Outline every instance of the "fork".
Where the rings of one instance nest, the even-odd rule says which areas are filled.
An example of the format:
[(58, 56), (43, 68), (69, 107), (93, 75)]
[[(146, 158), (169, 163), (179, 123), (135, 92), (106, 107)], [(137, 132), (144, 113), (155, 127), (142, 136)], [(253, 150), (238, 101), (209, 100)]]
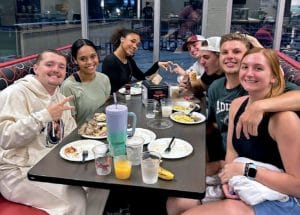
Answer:
[(175, 138), (175, 136), (173, 137), (172, 138), (168, 146), (164, 151), (165, 153), (169, 153), (170, 152), (172, 148), (172, 144)]
[(194, 112), (200, 109), (200, 108), (198, 104), (195, 104), (193, 108), (186, 112), (185, 113), (186, 115), (191, 117), (193, 112)]
[(84, 163), (86, 158), (88, 157), (88, 150), (83, 150), (82, 153), (82, 163)]

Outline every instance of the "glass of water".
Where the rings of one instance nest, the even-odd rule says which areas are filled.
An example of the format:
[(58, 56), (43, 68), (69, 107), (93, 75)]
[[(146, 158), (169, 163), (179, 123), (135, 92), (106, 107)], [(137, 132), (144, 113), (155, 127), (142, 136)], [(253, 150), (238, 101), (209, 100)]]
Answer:
[(144, 151), (142, 155), (141, 167), (142, 173), (142, 179), (144, 183), (149, 184), (153, 184), (157, 182), (158, 180), (158, 174), (160, 162), (161, 157), (159, 153), (152, 151)]
[(157, 111), (156, 109), (157, 101), (153, 99), (147, 99), (145, 106), (146, 110), (146, 118), (151, 119), (155, 118), (155, 114)]

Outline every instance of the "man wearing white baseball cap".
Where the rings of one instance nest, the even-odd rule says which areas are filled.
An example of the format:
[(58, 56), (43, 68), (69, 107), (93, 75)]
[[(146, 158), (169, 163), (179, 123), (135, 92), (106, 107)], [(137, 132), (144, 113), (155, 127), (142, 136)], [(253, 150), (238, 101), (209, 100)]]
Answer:
[(196, 80), (191, 80), (189, 76), (187, 74), (180, 83), (180, 87), (181, 87), (187, 90), (192, 90), (196, 96), (196, 97), (200, 97), (203, 96), (202, 92), (207, 90), (210, 84), (215, 80), (225, 75), (223, 73), (219, 66), (219, 62), (220, 42), (221, 37), (210, 37), (203, 41), (202, 42), (202, 46), (201, 44), (199, 59), (200, 57), (200, 63), (204, 68), (205, 72), (201, 77)]
[(171, 71), (172, 72), (174, 72), (179, 75), (178, 80), (180, 83), (180, 79), (181, 81), (183, 75), (184, 75), (190, 71), (195, 71), (197, 75), (197, 77), (201, 77), (202, 76), (204, 72), (204, 68), (203, 67), (200, 63), (200, 57), (199, 59), (201, 45), (202, 41), (205, 41), (205, 37), (204, 37), (200, 35), (191, 35), (186, 41), (183, 45), (182, 48), (183, 51), (189, 51), (190, 54), (190, 56), (198, 60), (196, 62), (186, 70), (185, 70), (177, 64), (175, 63)]
[(220, 50), (220, 43), (221, 37), (215, 36), (214, 37), (210, 37), (203, 41), (200, 50), (207, 51), (218, 52), (219, 54)]

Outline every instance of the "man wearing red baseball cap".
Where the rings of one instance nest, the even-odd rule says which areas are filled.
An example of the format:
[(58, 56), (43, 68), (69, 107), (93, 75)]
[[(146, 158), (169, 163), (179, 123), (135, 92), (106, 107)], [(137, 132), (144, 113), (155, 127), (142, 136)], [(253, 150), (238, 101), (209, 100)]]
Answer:
[(205, 38), (203, 36), (199, 35), (191, 35), (191, 37), (190, 35), (184, 44), (183, 43), (182, 50), (185, 51), (189, 51), (190, 54), (190, 56), (198, 60), (196, 62), (186, 70), (185, 70), (177, 64), (174, 64), (174, 67), (172, 71), (179, 75), (178, 80), (180, 83), (180, 79), (181, 81), (183, 75), (184, 75), (190, 71), (194, 71), (197, 73), (197, 77), (201, 77), (202, 76), (204, 72), (204, 68), (203, 67), (200, 63), (200, 50), (202, 41), (205, 41)]
[(194, 44), (199, 41), (200, 41), (200, 45), (202, 40), (203, 42), (205, 39), (206, 38), (200, 35), (192, 35), (190, 36), (189, 36), (184, 44), (183, 43), (182, 50), (185, 51), (189, 51), (190, 46)]

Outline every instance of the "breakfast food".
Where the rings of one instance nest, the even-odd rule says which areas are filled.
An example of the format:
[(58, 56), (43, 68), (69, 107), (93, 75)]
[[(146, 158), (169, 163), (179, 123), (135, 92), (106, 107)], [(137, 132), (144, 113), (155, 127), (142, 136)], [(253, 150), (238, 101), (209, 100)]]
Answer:
[(175, 111), (182, 112), (189, 111), (193, 109), (194, 107), (179, 105), (173, 105), (172, 109)]
[(189, 112), (194, 109), (196, 108), (196, 104), (192, 102), (176, 102), (172, 107), (172, 108), (174, 111), (183, 112)]
[(104, 113), (95, 113), (92, 119), (82, 125), (79, 130), (78, 133), (83, 136), (97, 137), (101, 138), (105, 138), (107, 135), (107, 130), (106, 123), (104, 123), (102, 122), (106, 120), (106, 114)]
[(175, 115), (174, 118), (176, 121), (182, 122), (184, 123), (195, 122), (195, 120), (191, 117), (187, 115), (183, 114), (177, 114), (179, 115)]
[(64, 153), (67, 155), (74, 155), (78, 154), (77, 149), (75, 147), (71, 146), (68, 147), (67, 146), (64, 150)]
[(97, 121), (101, 122), (106, 120), (106, 114), (104, 113), (95, 113), (94, 115), (94, 119)]
[(106, 123), (100, 123), (94, 119), (91, 120), (83, 124), (79, 130), (79, 134), (83, 136), (89, 136), (94, 137), (105, 138), (107, 135), (107, 130)]

